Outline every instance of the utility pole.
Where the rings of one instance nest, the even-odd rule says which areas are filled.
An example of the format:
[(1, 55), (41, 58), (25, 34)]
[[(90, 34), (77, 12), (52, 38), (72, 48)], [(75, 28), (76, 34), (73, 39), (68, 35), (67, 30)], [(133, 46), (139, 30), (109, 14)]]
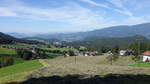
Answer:
[(138, 54), (140, 57), (140, 41), (138, 44)]
[(76, 58), (76, 55), (74, 53), (75, 59), (75, 65), (77, 60)]
[(143, 41), (140, 39), (136, 39), (138, 44), (138, 57), (140, 54), (140, 41)]
[(139, 58), (138, 62), (138, 66), (140, 66), (140, 48), (141, 44), (140, 46), (140, 41), (143, 41), (140, 39), (136, 39), (138, 42), (138, 57), (139, 55), (138, 60)]

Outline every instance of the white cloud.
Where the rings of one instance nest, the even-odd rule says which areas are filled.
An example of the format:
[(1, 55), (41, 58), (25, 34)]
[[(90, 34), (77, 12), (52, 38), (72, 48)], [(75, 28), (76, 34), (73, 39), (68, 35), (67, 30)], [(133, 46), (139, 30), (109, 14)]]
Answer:
[(131, 17), (133, 16), (133, 14), (127, 10), (125, 10), (113, 9), (113, 10), (122, 14), (127, 15)]
[(122, 9), (120, 9), (112, 8), (111, 6), (105, 3), (106, 4), (97, 3), (91, 0), (79, 0), (82, 1), (95, 6), (106, 8), (114, 11), (128, 16), (133, 16), (132, 13), (125, 8), (120, 0), (106, 0), (116, 6), (117, 7)]
[(97, 3), (91, 0), (80, 0), (82, 1), (93, 5), (105, 8), (108, 8), (109, 10), (109, 6), (107, 4), (103, 4)]
[(101, 7), (111, 9), (115, 11), (121, 13), (119, 14), (124, 14), (130, 16), (127, 18), (122, 20), (122, 22), (117, 22), (117, 20), (113, 20), (109, 15), (109, 17), (104, 14), (100, 12), (98, 12), (94, 10), (86, 8), (76, 3), (73, 3), (65, 5), (61, 7), (53, 8), (50, 7), (46, 9), (40, 8), (36, 8), (25, 5), (26, 4), (20, 1), (22, 0), (12, 0), (15, 1), (10, 3), (11, 0), (8, 0), (6, 1), (2, 3), (0, 3), (4, 5), (0, 5), (0, 16), (9, 16), (19, 18), (25, 18), (37, 20), (41, 20), (52, 21), (61, 22), (65, 23), (79, 26), (85, 28), (89, 29), (90, 28), (94, 29), (95, 28), (100, 28), (117, 25), (128, 24), (135, 24), (149, 21), (150, 20), (145, 20), (145, 17), (137, 17), (133, 16), (133, 14), (126, 9), (120, 0), (112, 0), (111, 3), (117, 7), (119, 8), (112, 8), (107, 5), (109, 4), (101, 4), (94, 2), (91, 0), (81, 0), (87, 3), (92, 4), (92, 5)]
[(15, 16), (18, 15), (14, 12), (6, 8), (4, 8), (0, 7), (0, 16)]
[(106, 0), (111, 3), (117, 7), (121, 9), (113, 9), (118, 12), (132, 17), (134, 15), (123, 5), (123, 1), (119, 0)]
[[(15, 3), (14, 2), (11, 4), (15, 4), (15, 7), (11, 5), (3, 7), (10, 10), (1, 11), (3, 12), (3, 16), (8, 16), (9, 12), (10, 14), (10, 16), (21, 18), (27, 18), (37, 20), (43, 20), (52, 21), (61, 22), (69, 24), (78, 25), (85, 28), (89, 29), (90, 28), (100, 28), (113, 25), (114, 21), (110, 21), (112, 20), (108, 18), (106, 18), (106, 16), (102, 14), (104, 13), (100, 13), (96, 11), (90, 10), (92, 9), (85, 8), (81, 6), (80, 5), (75, 3), (68, 5), (63, 6), (58, 8), (49, 8), (45, 9), (39, 8), (30, 7), (26, 5), (21, 2), (18, 1), (17, 4), (16, 3), (17, 0), (15, 0)], [(104, 4), (103, 6), (105, 7)], [(22, 4), (19, 4), (20, 3)]]
[(132, 25), (137, 24), (146, 23), (150, 21), (150, 17), (144, 16), (140, 16), (142, 17), (130, 17), (123, 21), (122, 23), (128, 25)]

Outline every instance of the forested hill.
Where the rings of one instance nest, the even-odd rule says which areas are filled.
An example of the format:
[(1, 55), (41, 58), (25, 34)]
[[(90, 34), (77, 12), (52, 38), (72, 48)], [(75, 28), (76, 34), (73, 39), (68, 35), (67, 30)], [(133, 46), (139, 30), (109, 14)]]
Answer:
[(79, 41), (72, 42), (69, 44), (75, 47), (84, 46), (85, 46), (90, 49), (95, 50), (100, 49), (102, 47), (111, 47), (118, 46), (127, 45), (138, 42), (149, 42), (149, 40), (143, 36), (139, 35), (135, 35), (137, 36), (128, 37), (118, 38), (105, 38), (93, 37), (87, 38), (83, 40)]
[(0, 33), (0, 44), (9, 44), (20, 43), (33, 44), (40, 44), (38, 43), (42, 44), (40, 42), (34, 41), (25, 40), (16, 38), (12, 36), (5, 34), (1, 32)]

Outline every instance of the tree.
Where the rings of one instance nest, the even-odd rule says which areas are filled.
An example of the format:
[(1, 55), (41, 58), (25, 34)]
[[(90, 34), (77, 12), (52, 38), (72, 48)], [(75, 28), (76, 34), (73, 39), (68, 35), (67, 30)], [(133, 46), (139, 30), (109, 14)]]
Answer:
[(17, 49), (16, 52), (18, 57), (22, 58), (23, 56), (23, 49)]
[(30, 60), (32, 58), (33, 54), (30, 50), (22, 49), (18, 49), (16, 50), (17, 54), (18, 57), (26, 60)]
[(116, 62), (119, 57), (118, 55), (111, 53), (111, 50), (110, 52), (109, 50), (108, 55), (106, 58), (110, 64), (111, 66), (115, 60)]
[(119, 50), (119, 46), (114, 46), (116, 47), (113, 47), (112, 51), (117, 54), (118, 54)]
[(88, 49), (86, 47), (82, 46), (80, 46), (79, 49), (79, 51), (86, 51)]
[(32, 57), (32, 52), (27, 50), (24, 50), (23, 59), (28, 60), (30, 60)]
[(107, 49), (106, 48), (102, 46), (100, 52), (102, 53), (106, 53), (107, 51)]
[(68, 52), (69, 56), (74, 56), (74, 51), (73, 50), (69, 50)]
[(44, 50), (42, 53), (42, 57), (40, 58), (44, 58), (42, 59), (46, 58), (46, 52)]
[(140, 55), (135, 55), (137, 56), (133, 56), (132, 59), (133, 60), (138, 63), (138, 67), (140, 65), (141, 57)]
[(49, 44), (48, 43), (47, 48), (52, 48), (51, 44)]

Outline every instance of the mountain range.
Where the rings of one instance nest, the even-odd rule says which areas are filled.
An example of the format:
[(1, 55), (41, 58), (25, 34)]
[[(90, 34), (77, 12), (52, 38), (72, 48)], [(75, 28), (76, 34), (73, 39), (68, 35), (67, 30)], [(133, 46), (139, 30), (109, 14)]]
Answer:
[[(53, 38), (65, 41), (71, 41), (82, 40), (88, 37), (103, 37), (101, 38), (106, 37), (127, 37), (131, 36), (140, 35), (144, 36), (149, 39), (150, 39), (150, 23), (146, 23), (142, 24), (139, 24), (130, 26), (126, 25), (116, 26), (106, 28), (94, 30), (92, 31), (83, 32), (71, 33), (61, 33), (57, 34), (59, 33), (55, 34), (37, 34), (32, 36), (33, 39), (33, 37), (45, 39), (49, 39)], [(18, 37), (18, 35), (17, 34), (13, 34), (13, 36)]]

